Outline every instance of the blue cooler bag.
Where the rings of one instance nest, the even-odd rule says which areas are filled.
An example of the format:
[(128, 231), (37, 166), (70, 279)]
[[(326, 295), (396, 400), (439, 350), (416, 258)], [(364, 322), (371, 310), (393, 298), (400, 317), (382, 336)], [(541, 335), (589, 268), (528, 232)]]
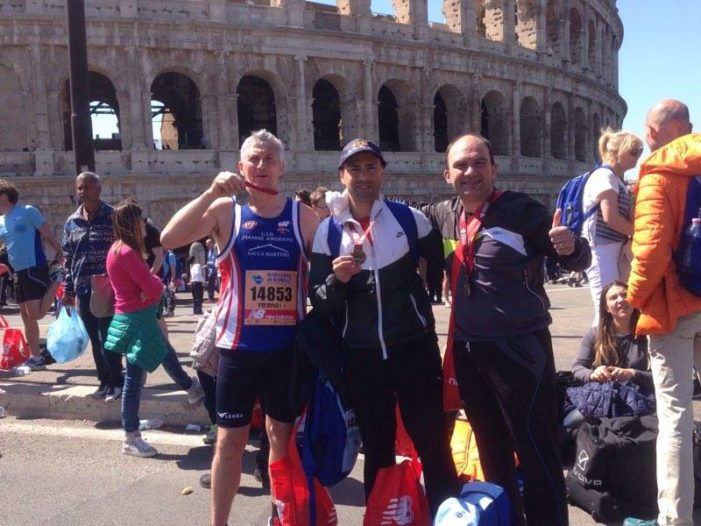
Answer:
[(511, 513), (509, 499), (503, 488), (492, 483), (473, 481), (464, 485), (459, 496), (445, 500), (438, 509), (434, 522), (434, 526), (511, 526)]
[(47, 334), (47, 350), (58, 363), (65, 363), (74, 360), (83, 354), (87, 348), (89, 337), (82, 321), (79, 316), (77, 309), (73, 308), (62, 307), (59, 316), (56, 321), (49, 326)]

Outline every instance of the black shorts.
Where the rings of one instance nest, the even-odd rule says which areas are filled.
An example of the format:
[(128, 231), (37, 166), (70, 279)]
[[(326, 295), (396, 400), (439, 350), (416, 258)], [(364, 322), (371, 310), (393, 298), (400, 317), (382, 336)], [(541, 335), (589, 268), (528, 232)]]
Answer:
[(216, 393), (217, 424), (222, 427), (231, 428), (242, 427), (250, 424), (252, 412), (256, 397), (260, 396), (266, 415), (282, 423), (293, 423), (297, 415), (290, 409), (289, 396), (293, 353), (290, 349), (276, 352), (240, 351), (220, 350), (220, 357), (217, 374)]
[(33, 300), (39, 300), (43, 298), (50, 285), (49, 269), (47, 265), (31, 267), (16, 272), (15, 277), (15, 295), (17, 303), (22, 303)]

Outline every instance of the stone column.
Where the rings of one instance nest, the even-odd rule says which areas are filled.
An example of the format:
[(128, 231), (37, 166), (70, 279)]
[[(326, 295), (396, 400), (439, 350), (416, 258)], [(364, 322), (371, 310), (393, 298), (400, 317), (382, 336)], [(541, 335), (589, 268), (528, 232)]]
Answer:
[(563, 22), (561, 32), (561, 56), (563, 63), (570, 64), (571, 62), (570, 35), (570, 27), (569, 4), (568, 0), (564, 0), (562, 4), (562, 18)]
[(272, 5), (276, 7), (284, 8), (286, 13), (287, 23), (289, 26), (298, 27), (304, 27), (305, 0), (273, 0)]
[(517, 42), (515, 28), (516, 4), (515, 0), (502, 0), (503, 26), (503, 39), (507, 52), (511, 51), (515, 47)]
[(476, 18), (474, 0), (443, 0), (443, 13), (445, 17), (446, 23), (452, 33), (462, 34), (465, 47), (472, 47), (477, 37), (476, 24), (475, 25)]
[(567, 141), (566, 145), (567, 149), (566, 156), (568, 163), (570, 174), (574, 167), (575, 157), (574, 153), (575, 125), (575, 118), (574, 97), (572, 93), (566, 94), (567, 100)]
[(588, 71), (592, 69), (589, 63), (589, 31), (588, 20), (583, 16), (582, 24), (581, 43), (581, 48), (580, 61), (581, 67), (583, 71)]
[(372, 14), (370, 0), (336, 0), (337, 7), (341, 15), (347, 16), (351, 16), (355, 18), (355, 27), (357, 32), (362, 33), (369, 33)]
[(604, 38), (604, 31), (605, 23), (601, 19), (597, 18), (596, 24), (597, 40), (597, 44), (595, 49), (596, 63), (596, 69), (597, 77), (601, 78), (603, 74), (602, 71), (603, 56), (602, 55), (602, 49)]
[(29, 51), (31, 72), (29, 76), (32, 80), (32, 86), (30, 86), (25, 100), (34, 100), (34, 122), (37, 140), (35, 152), (35, 175), (49, 175), (53, 173), (53, 151), (51, 147), (47, 92), (46, 84), (41, 56), (41, 51), (38, 42), (33, 42)]
[(221, 52), (218, 57), (216, 78), (214, 79), (216, 112), (213, 112), (217, 119), (216, 124), (217, 124), (218, 140), (214, 142), (214, 137), (212, 137), (212, 148), (219, 150), (220, 159), (229, 154), (233, 157), (233, 152), (237, 151), (239, 134), (238, 127), (237, 98), (230, 83), (229, 71), (226, 62), (227, 55), (226, 52)]
[(552, 162), (551, 127), (552, 127), (551, 118), (551, 111), (552, 89), (550, 85), (545, 89), (543, 102), (544, 108), (543, 139), (543, 170), (545, 173), (549, 173)]
[(297, 122), (296, 133), (296, 151), (309, 151), (313, 149), (310, 139), (309, 126), (309, 120), (307, 112), (308, 104), (306, 98), (305, 64), (307, 56), (296, 55), (295, 59), (297, 67), (296, 108), (296, 118)]
[(472, 79), (469, 89), (468, 118), (470, 125), (470, 131), (477, 133), (481, 133), (481, 78), (479, 75), (475, 75)]
[(364, 94), (365, 110), (363, 131), (366, 138), (379, 141), (379, 129), (377, 125), (377, 99), (374, 88), (373, 77), (373, 60), (363, 61), (364, 71)]
[(547, 46), (547, 23), (546, 19), (547, 9), (547, 0), (538, 0), (537, 7), (536, 37), (536, 50), (540, 58), (546, 50)]
[(520, 82), (518, 82), (513, 86), (512, 97), (512, 134), (511, 165), (511, 169), (513, 173), (516, 173), (518, 169), (518, 162), (521, 155), (520, 116), (521, 91), (522, 87)]

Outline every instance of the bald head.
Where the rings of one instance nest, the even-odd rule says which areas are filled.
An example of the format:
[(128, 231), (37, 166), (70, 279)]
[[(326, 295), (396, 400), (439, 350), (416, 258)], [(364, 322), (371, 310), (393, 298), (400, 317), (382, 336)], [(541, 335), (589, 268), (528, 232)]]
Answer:
[(662, 100), (650, 110), (646, 118), (646, 141), (652, 152), (653, 151), (678, 138), (691, 132), (692, 128), (688, 107), (680, 101), (670, 100)]

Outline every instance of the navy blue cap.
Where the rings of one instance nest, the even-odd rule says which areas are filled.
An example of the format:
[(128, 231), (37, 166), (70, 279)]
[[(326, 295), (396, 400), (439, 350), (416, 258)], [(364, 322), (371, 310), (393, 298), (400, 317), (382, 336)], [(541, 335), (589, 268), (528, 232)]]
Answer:
[(364, 139), (360, 139), (359, 138), (351, 141), (344, 147), (341, 153), (339, 161), (338, 168), (341, 169), (346, 161), (353, 156), (360, 153), (371, 153), (380, 159), (383, 167), (386, 167), (386, 162), (378, 145), (371, 141)]

